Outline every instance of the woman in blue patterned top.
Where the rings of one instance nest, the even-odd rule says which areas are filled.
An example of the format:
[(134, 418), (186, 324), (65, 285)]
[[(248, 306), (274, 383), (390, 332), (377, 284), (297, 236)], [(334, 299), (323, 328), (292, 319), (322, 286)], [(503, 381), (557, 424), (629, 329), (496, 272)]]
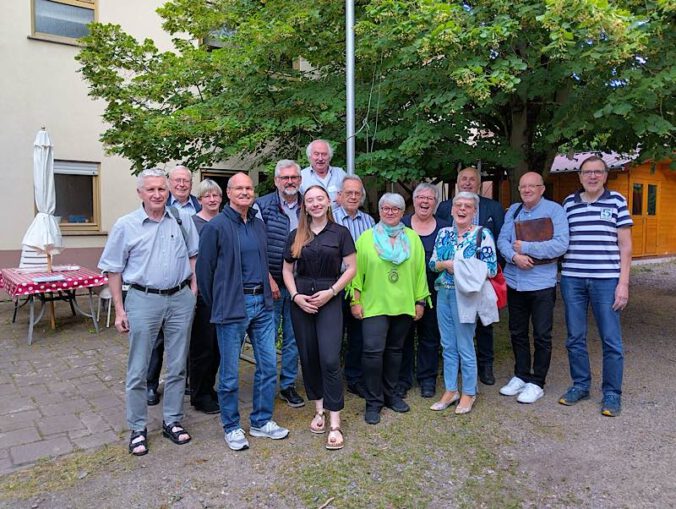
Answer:
[[(472, 224), (480, 203), (477, 194), (466, 192), (460, 192), (453, 198), (451, 214), (453, 218), (453, 226), (444, 228), (439, 231), (429, 265), (430, 269), (441, 273), (434, 282), (437, 293), (437, 314), (443, 351), (445, 392), (440, 400), (431, 407), (432, 410), (442, 410), (459, 401), (455, 414), (464, 414), (470, 412), (476, 398), (477, 390), (477, 363), (473, 340), (476, 321), (476, 311), (469, 310), (472, 317), (470, 322), (466, 316), (468, 309), (459, 311), (455, 282), (454, 260), (461, 257), (467, 259), (475, 257), (487, 264), (488, 277), (494, 277), (497, 272), (497, 260), (494, 240), (489, 229)], [(458, 390), (458, 370), (462, 371), (462, 397)]]

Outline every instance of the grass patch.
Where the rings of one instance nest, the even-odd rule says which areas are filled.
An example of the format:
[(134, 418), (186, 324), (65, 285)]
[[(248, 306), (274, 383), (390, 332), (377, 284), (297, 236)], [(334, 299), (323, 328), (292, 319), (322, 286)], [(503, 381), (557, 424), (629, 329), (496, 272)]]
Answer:
[(290, 506), (299, 499), (304, 507), (318, 507), (330, 500), (330, 506), (343, 508), (452, 506), (463, 507), (520, 507), (528, 493), (514, 487), (515, 465), (500, 459), (499, 450), (505, 444), (505, 430), (501, 429), (499, 416), (479, 402), (477, 411), (467, 416), (457, 417), (450, 411), (438, 413), (428, 410), (429, 401), (416, 398), (408, 398), (413, 410), (406, 414), (395, 414), (387, 409), (382, 412), (383, 420), (377, 427), (363, 424), (361, 399), (358, 403), (359, 411), (354, 410), (355, 405), (349, 404), (344, 413), (346, 449), (335, 452), (324, 451), (305, 455), (305, 461), (295, 462), (291, 458), (275, 469), (281, 477), (272, 490), (288, 500)]
[(26, 499), (46, 493), (64, 490), (75, 486), (89, 477), (105, 472), (106, 473), (125, 471), (132, 469), (134, 465), (126, 450), (118, 444), (110, 444), (99, 449), (94, 452), (80, 452), (55, 460), (41, 460), (29, 469), (17, 472), (0, 478), (0, 499)]

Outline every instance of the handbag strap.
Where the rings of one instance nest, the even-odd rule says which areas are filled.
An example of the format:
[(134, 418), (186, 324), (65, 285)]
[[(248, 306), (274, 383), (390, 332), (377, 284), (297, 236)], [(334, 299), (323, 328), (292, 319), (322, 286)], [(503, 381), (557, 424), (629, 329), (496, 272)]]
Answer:
[(483, 226), (480, 226), (477, 232), (476, 239), (476, 248), (477, 246), (476, 253), (476, 258), (480, 259), (481, 246), (482, 238), (482, 234)]

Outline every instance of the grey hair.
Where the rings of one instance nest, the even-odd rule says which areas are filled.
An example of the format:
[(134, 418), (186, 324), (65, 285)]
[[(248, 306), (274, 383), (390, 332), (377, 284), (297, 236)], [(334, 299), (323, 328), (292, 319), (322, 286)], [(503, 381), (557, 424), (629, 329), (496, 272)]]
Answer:
[(379, 210), (386, 204), (397, 207), (401, 210), (405, 210), (405, 201), (402, 195), (395, 193), (385, 193), (380, 197), (378, 204)]
[(281, 170), (286, 168), (293, 167), (296, 171), (299, 176), (301, 175), (301, 169), (299, 165), (293, 160), (285, 159), (281, 159), (283, 160), (278, 161), (275, 168), (274, 175), (275, 177), (279, 177), (279, 174)]
[(190, 169), (185, 166), (181, 165), (177, 165), (168, 172), (168, 177), (171, 178), (176, 171), (180, 170), (184, 170), (187, 171), (192, 177), (192, 171), (191, 173)]
[(146, 169), (141, 172), (137, 177), (137, 190), (140, 190), (143, 186), (146, 178), (155, 177), (161, 177), (165, 179), (165, 183), (166, 185), (167, 176), (164, 170), (156, 167), (154, 168)]
[(218, 183), (211, 179), (203, 179), (198, 185), (196, 191), (196, 196), (199, 198), (207, 194), (215, 192), (221, 196), (223, 195), (222, 189)]
[(323, 139), (317, 139), (310, 142), (306, 149), (306, 155), (308, 160), (310, 160), (312, 149), (313, 144), (317, 143), (318, 142), (322, 142), (326, 144), (328, 149), (329, 158), (329, 162), (333, 157), (333, 149), (330, 143), (327, 141)]
[(341, 193), (343, 192), (345, 181), (353, 181), (358, 182), (361, 186), (361, 192), (362, 194), (360, 202), (360, 206), (363, 206), (366, 198), (366, 191), (363, 185), (362, 179), (357, 175), (351, 174), (347, 174), (343, 179), (341, 186)]
[(414, 200), (422, 191), (427, 190), (434, 192), (435, 202), (439, 202), (440, 197), (440, 193), (438, 188), (434, 185), (426, 182), (421, 182), (423, 183), (418, 184), (414, 191), (412, 196)]
[(481, 175), (481, 171), (477, 168), (473, 166), (469, 166), (464, 168), (458, 172), (458, 176), (461, 172), (468, 170), (473, 171), (475, 174), (479, 182), (483, 181), (482, 180)]
[(464, 199), (468, 200), (472, 200), (474, 203), (475, 210), (477, 210), (478, 212), (480, 200), (477, 194), (465, 191), (463, 191), (458, 193), (453, 197), (452, 204), (455, 205), (457, 200)]

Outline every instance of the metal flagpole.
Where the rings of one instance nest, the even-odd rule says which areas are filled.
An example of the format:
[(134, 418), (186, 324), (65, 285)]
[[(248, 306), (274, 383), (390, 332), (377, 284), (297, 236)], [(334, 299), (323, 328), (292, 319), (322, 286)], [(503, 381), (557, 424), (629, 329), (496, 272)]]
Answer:
[(354, 0), (346, 0), (345, 4), (346, 8), (346, 161), (347, 165), (346, 170), (349, 175), (354, 174), (355, 146), (355, 123), (354, 100), (354, 67), (355, 63), (354, 56)]

